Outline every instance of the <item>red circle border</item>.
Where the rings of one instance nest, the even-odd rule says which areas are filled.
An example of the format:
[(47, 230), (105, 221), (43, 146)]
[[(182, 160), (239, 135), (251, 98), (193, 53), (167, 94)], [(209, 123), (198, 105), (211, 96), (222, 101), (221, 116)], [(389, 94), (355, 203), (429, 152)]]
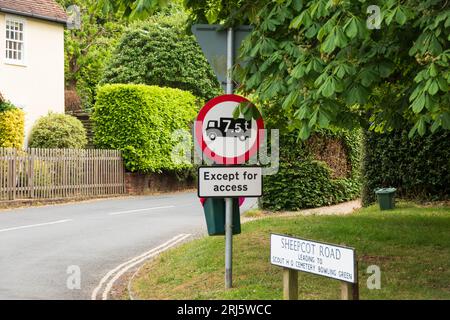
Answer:
[(202, 126), (207, 113), (218, 104), (229, 101), (238, 103), (247, 102), (251, 102), (244, 97), (233, 94), (226, 94), (214, 98), (207, 102), (201, 110), (200, 110), (195, 123), (195, 138), (197, 143), (201, 148), (201, 150), (205, 156), (219, 164), (241, 164), (247, 162), (258, 150), (262, 143), (263, 135), (261, 131), (264, 129), (264, 121), (261, 115), (256, 121), (257, 125), (257, 137), (256, 141), (248, 151), (239, 157), (225, 157), (216, 155), (207, 145), (203, 138)]

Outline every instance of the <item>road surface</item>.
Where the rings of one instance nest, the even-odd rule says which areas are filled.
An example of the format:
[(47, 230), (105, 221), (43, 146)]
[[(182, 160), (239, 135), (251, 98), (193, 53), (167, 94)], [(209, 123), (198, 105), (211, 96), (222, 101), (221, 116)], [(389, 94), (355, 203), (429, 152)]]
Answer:
[[(100, 290), (99, 297), (114, 274), (109, 274), (110, 278), (105, 277), (111, 270), (135, 257), (149, 257), (141, 254), (148, 252), (154, 254), (160, 251), (148, 251), (168, 243), (174, 244), (181, 235), (196, 235), (207, 232), (201, 205), (195, 193), (179, 193), (167, 195), (98, 200), (80, 203), (0, 211), (0, 299), (91, 299), (93, 291)], [(246, 201), (244, 209), (254, 205), (255, 201)], [(97, 288), (101, 280), (107, 280), (102, 288)]]

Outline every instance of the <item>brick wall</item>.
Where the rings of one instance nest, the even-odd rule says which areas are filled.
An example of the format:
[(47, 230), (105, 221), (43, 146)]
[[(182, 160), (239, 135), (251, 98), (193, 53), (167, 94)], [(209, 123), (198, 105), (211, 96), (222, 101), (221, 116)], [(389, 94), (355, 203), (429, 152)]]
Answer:
[(130, 195), (144, 195), (165, 192), (172, 192), (188, 190), (192, 190), (196, 188), (195, 182), (190, 180), (181, 181), (173, 174), (148, 174), (146, 175), (138, 173), (126, 173), (125, 177), (126, 193)]

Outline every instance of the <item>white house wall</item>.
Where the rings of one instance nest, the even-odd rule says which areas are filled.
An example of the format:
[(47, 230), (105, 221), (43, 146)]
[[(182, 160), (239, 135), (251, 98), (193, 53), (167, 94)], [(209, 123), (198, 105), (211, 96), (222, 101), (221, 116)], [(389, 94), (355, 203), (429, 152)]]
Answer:
[(63, 25), (25, 17), (13, 16), (25, 20), (25, 61), (24, 66), (7, 64), (5, 58), (6, 31), (5, 14), (0, 13), (0, 91), (6, 99), (24, 110), (26, 114), (25, 135), (27, 140), (32, 126), (37, 119), (51, 111), (64, 114), (64, 29)]

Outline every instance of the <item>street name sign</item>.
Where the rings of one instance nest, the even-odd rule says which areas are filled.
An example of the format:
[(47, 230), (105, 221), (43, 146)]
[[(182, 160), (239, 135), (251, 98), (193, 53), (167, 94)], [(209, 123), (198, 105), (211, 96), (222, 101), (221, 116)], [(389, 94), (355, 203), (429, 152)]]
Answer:
[[(256, 154), (263, 141), (264, 133), (264, 122), (257, 108), (251, 104), (251, 102), (242, 96), (231, 94), (216, 97), (205, 104), (205, 106), (201, 109), (195, 122), (194, 129), (195, 143), (203, 155), (211, 160), (216, 164), (223, 164), (234, 165), (244, 163)], [(246, 120), (241, 114), (238, 118), (234, 118), (233, 113), (241, 103), (248, 103), (255, 110), (251, 111), (259, 116)]]
[(232, 166), (206, 166), (204, 167), (199, 167), (198, 192), (198, 197), (209, 198), (221, 198), (225, 197), (229, 198), (238, 197), (262, 197), (262, 168), (258, 167), (240, 166), (242, 167)]
[(357, 283), (357, 275), (355, 265), (355, 250), (351, 248), (291, 237), (283, 235), (271, 234), (271, 263), (278, 266), (323, 276), (351, 283)]

